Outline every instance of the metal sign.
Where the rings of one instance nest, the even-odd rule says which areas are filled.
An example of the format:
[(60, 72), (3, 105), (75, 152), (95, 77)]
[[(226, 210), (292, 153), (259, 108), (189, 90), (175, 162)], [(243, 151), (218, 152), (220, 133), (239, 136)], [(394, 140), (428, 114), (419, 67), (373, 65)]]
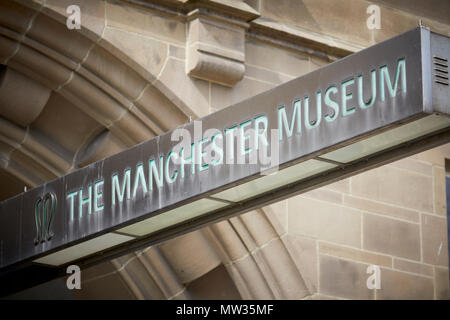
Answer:
[(418, 28), (366, 49), (249, 99), (179, 128), (0, 203), (0, 270), (12, 270), (25, 263), (38, 263), (56, 266), (83, 259), (106, 257), (110, 254), (133, 249), (251, 209), (365, 170), (371, 166), (423, 150), (449, 141), (449, 114), (448, 57), (450, 50), (449, 38), (435, 34), (424, 28)]

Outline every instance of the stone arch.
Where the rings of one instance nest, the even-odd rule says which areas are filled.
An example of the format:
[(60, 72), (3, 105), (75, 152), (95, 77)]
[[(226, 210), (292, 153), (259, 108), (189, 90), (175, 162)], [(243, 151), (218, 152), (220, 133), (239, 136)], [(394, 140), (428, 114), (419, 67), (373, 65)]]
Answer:
[[(184, 42), (174, 46), (164, 41), (157, 41), (116, 28), (107, 28), (106, 5), (115, 1), (9, 0), (0, 3), (0, 86), (0, 176), (10, 180), (15, 194), (20, 193), (24, 186), (33, 187), (77, 169), (162, 133), (208, 112), (209, 103), (197, 105), (198, 100), (189, 97), (208, 92), (208, 82), (192, 79), (185, 74), (184, 49)], [(188, 283), (203, 276), (221, 264), (226, 267), (241, 296), (245, 298), (301, 298), (311, 293), (304, 281), (284, 242), (283, 234), (275, 230), (273, 223), (262, 210), (172, 240), (163, 245), (151, 247), (113, 260), (88, 272), (92, 274), (86, 283), (94, 284), (99, 278), (108, 281), (116, 276), (132, 298), (148, 299), (157, 298), (177, 299), (190, 297)], [(87, 13), (80, 30), (69, 30), (66, 26), (65, 8), (70, 4), (79, 4), (82, 12)], [(271, 250), (283, 258), (283, 265), (276, 264), (264, 255)], [(185, 257), (179, 259), (170, 254), (177, 251), (195, 254), (197, 261)], [(291, 275), (291, 280), (277, 284), (284, 274)], [(173, 83), (174, 76), (183, 74), (181, 83)], [(234, 257), (230, 251), (241, 249), (239, 256)], [(259, 238), (263, 233), (270, 234), (271, 238)], [(95, 297), (95, 289), (90, 292)], [(189, 276), (185, 273), (190, 267)]]
[[(0, 28), (0, 63), (4, 65), (1, 92), (2, 100), (0, 133), (2, 168), (23, 181), (27, 186), (34, 186), (109, 155), (107, 150), (118, 151), (155, 136), (187, 121), (188, 117), (155, 86), (162, 64), (150, 68), (146, 68), (116, 45), (114, 34), (107, 40), (105, 36), (106, 30), (105, 17), (101, 15), (105, 2), (80, 1), (80, 5), (89, 5), (89, 16), (82, 20), (81, 30), (70, 30), (65, 26), (64, 1), (7, 1), (1, 3)], [(51, 114), (64, 108), (68, 118), (59, 120), (70, 122), (49, 125), (44, 118), (51, 118)], [(148, 55), (157, 55), (158, 51), (168, 51), (168, 44), (152, 47)], [(70, 123), (75, 123), (78, 128), (73, 128)], [(84, 123), (84, 132), (79, 128)], [(37, 171), (45, 173), (36, 176)], [(92, 9), (93, 4), (100, 7)], [(82, 141), (75, 141), (82, 136)]]

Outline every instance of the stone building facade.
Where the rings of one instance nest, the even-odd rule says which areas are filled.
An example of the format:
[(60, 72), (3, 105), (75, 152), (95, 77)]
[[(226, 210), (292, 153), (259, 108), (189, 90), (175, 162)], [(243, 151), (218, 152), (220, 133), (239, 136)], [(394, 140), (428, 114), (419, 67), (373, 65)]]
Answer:
[[(304, 0), (0, 0), (0, 201), (118, 152), (183, 124), (253, 96), (362, 49), (416, 27), (420, 22), (433, 31), (450, 36), (449, 2), (436, 0), (433, 7), (418, 1)], [(89, 299), (450, 299), (446, 178), (450, 148), (448, 144), (204, 228), (139, 251), (100, 264), (82, 271), (82, 289), (68, 293), (63, 278), (20, 293), (16, 297), (63, 297)], [(380, 266), (381, 289), (369, 289), (367, 268), (372, 265)], [(67, 7), (77, 5), (80, 9), (80, 29), (69, 29)], [(376, 19), (379, 12), (379, 28), (369, 28), (368, 19)]]

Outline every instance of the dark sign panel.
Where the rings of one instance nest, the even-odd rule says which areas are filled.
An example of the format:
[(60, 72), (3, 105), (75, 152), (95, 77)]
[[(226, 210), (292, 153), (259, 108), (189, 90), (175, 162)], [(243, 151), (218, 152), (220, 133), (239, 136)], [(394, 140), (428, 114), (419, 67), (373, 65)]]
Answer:
[(367, 169), (371, 163), (382, 163), (418, 150), (435, 146), (449, 141), (449, 111), (448, 60), (450, 42), (447, 37), (434, 34), (423, 28), (419, 28), (357, 53), (242, 102), (176, 129), (163, 135), (0, 203), (0, 268), (7, 269), (23, 263), (35, 263), (54, 266), (61, 266), (74, 261), (99, 257), (151, 243), (271, 202)]

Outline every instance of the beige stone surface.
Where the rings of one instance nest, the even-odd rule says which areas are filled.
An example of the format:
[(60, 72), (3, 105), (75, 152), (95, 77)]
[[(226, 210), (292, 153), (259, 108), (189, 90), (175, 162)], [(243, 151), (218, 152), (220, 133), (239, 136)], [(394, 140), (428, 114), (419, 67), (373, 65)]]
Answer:
[(66, 25), (66, 20), (69, 15), (67, 13), (67, 7), (71, 5), (75, 5), (79, 6), (81, 15), (81, 22), (82, 28), (80, 32), (84, 34), (92, 40), (96, 40), (101, 36), (105, 26), (105, 8), (106, 0), (46, 0), (43, 12), (48, 15), (57, 20), (64, 25)]
[[(140, 259), (142, 257), (137, 257), (129, 261), (123, 269), (118, 272), (122, 275), (126, 272), (125, 281), (128, 277), (132, 282), (132, 287), (136, 287), (133, 289), (138, 292), (145, 299), (166, 299), (168, 298), (161, 289), (158, 282), (153, 279), (152, 275)], [(140, 298), (139, 296), (136, 298)]]
[(437, 217), (429, 215), (423, 214), (421, 219), (422, 227), (422, 236), (423, 258), (424, 262), (437, 265), (448, 266), (448, 249), (447, 226), (447, 222), (445, 218)]
[(329, 202), (338, 204), (342, 204), (343, 195), (340, 193), (328, 190), (323, 188), (319, 188), (302, 194), (303, 197), (315, 199)]
[(217, 250), (219, 254), (223, 255), (222, 258), (223, 263), (227, 263), (238, 260), (242, 259), (249, 254), (244, 245), (237, 235), (234, 231), (229, 221), (222, 221), (211, 226), (210, 228), (213, 234), (216, 239), (218, 248)]
[(344, 205), (354, 208), (387, 216), (400, 219), (418, 223), (419, 221), (419, 213), (415, 211), (396, 206), (390, 205), (380, 202), (348, 195), (344, 195)]
[[(301, 2), (293, 0), (281, 0), (276, 2), (269, 0), (261, 0), (260, 11), (263, 17), (282, 22), (300, 29), (305, 29), (310, 33), (322, 34), (326, 38), (335, 38), (340, 40), (367, 46), (387, 39), (407, 31), (417, 26), (417, 21), (421, 17), (393, 9), (380, 5), (381, 25), (380, 29), (369, 30), (366, 24), (369, 15), (366, 11), (370, 3), (363, 1), (345, 0), (337, 2), (330, 2), (326, 0), (306, 0)], [(427, 19), (426, 24), (434, 30), (439, 30), (445, 33), (449, 30), (439, 23)]]
[(58, 176), (48, 169), (50, 168), (45, 167), (38, 162), (21, 152), (14, 150), (10, 155), (11, 162), (17, 164), (20, 172), (19, 178), (25, 177), (33, 181), (37, 181), (41, 183), (55, 179)]
[(427, 265), (406, 260), (397, 258), (394, 258), (393, 265), (394, 268), (400, 270), (410, 272), (427, 276), (432, 276), (434, 275), (433, 268), (431, 265)]
[(369, 199), (385, 202), (412, 209), (429, 212), (433, 212), (432, 178), (390, 166), (385, 166), (380, 168), (374, 169), (352, 177), (352, 194)]
[[(53, 81), (52, 80), (50, 75), (50, 79), (47, 78), (48, 74), (41, 74), (40, 71), (34, 70), (30, 68), (30, 67), (23, 64), (23, 62), (20, 62), (16, 60), (13, 59), (8, 62), (8, 66), (21, 73), (25, 76), (41, 84), (49, 89), (55, 89), (59, 87), (59, 84)], [(0, 38), (0, 43), (1, 41), (1, 36)]]
[(91, 281), (95, 279), (117, 271), (114, 266), (110, 261), (105, 261), (105, 262), (98, 264), (94, 266), (83, 269), (81, 269), (82, 275), (82, 282)]
[[(274, 299), (274, 296), (271, 290), (259, 269), (253, 257), (249, 256), (235, 262), (231, 266), (227, 266), (227, 269), (232, 270), (230, 273), (233, 278), (236, 279), (236, 277), (242, 278), (241, 283), (248, 295), (243, 295), (243, 299)], [(243, 290), (241, 289), (241, 295)]]
[(160, 131), (156, 131), (156, 133), (160, 134), (189, 121), (189, 118), (174, 105), (169, 99), (153, 86), (148, 86), (143, 92), (139, 99), (135, 103), (138, 108), (149, 118), (153, 120), (158, 127)]
[(131, 112), (126, 112), (109, 127), (109, 130), (120, 137), (123, 141), (127, 143), (131, 146), (136, 144), (147, 140), (155, 136), (149, 127), (142, 121), (141, 122), (139, 118), (135, 112), (134, 107), (129, 111)]
[(30, 130), (21, 143), (21, 147), (17, 151), (24, 154), (32, 161), (36, 162), (54, 175), (59, 176), (69, 171), (71, 167), (71, 155), (64, 148), (57, 144), (52, 145), (51, 139), (33, 130)]
[(207, 242), (201, 232), (197, 231), (176, 238), (163, 243), (159, 247), (162, 254), (172, 267), (182, 283), (187, 283), (197, 278), (221, 264), (219, 258), (215, 252)]
[[(42, 184), (45, 180), (41, 179), (22, 166), (22, 164), (18, 164), (12, 161), (9, 161), (8, 166), (4, 170), (8, 174), (17, 178), (20, 182), (16, 185), (15, 190), (18, 192), (14, 194), (16, 194), (21, 192), (24, 188), (24, 186), (30, 187), (34, 187)], [(12, 183), (15, 180), (6, 179), (3, 181)], [(7, 190), (11, 191), (15, 189), (10, 188)]]
[[(433, 150), (437, 149), (444, 158), (449, 158), (450, 156), (450, 143), (448, 143), (434, 149)], [(444, 164), (445, 166), (445, 162), (444, 160)]]
[(356, 247), (361, 247), (361, 215), (359, 211), (329, 203), (305, 198), (301, 196), (289, 198), (288, 203), (289, 208), (295, 208), (289, 210), (288, 216), (289, 222), (289, 233), (295, 235), (304, 235)]
[(119, 119), (124, 114), (125, 110), (123, 106), (109, 95), (104, 92), (81, 76), (74, 74), (71, 80), (60, 92), (69, 101), (100, 122), (107, 127), (111, 126), (113, 122)]
[(410, 158), (405, 158), (394, 162), (389, 164), (389, 166), (394, 166), (399, 168), (408, 170), (413, 171), (417, 173), (423, 174), (428, 176), (432, 176), (432, 165), (429, 163), (413, 158), (409, 157)]
[(254, 9), (254, 10), (259, 11), (260, 9), (260, 0), (245, 0), (243, 1)]
[[(251, 230), (247, 228), (247, 227), (243, 222), (240, 215), (229, 219), (229, 221), (235, 233), (238, 237), (239, 239), (245, 247), (248, 254), (257, 250), (258, 250), (258, 245), (252, 235), (252, 231), (255, 232), (255, 230)], [(267, 225), (263, 228), (267, 230)], [(268, 229), (272, 232), (274, 231), (272, 230)], [(256, 232), (258, 232), (257, 229)]]
[(392, 270), (381, 268), (381, 289), (377, 291), (377, 299), (397, 300), (400, 299), (404, 300), (417, 299), (424, 299), (428, 300), (434, 298), (433, 279)]
[(283, 200), (262, 208), (262, 209), (270, 221), (274, 229), (275, 229), (279, 236), (283, 235), (283, 234), (287, 233), (288, 227), (288, 204), (287, 200)]
[(157, 136), (161, 132), (159, 126), (157, 126), (153, 120), (154, 119), (149, 118), (143, 113), (141, 108), (135, 105), (134, 105), (129, 109), (129, 113), (136, 119), (140, 122), (138, 126), (138, 127), (142, 124), (144, 128), (144, 134), (139, 136), (143, 137), (147, 137), (147, 139), (149, 139)]
[(296, 77), (305, 74), (310, 71), (310, 62), (308, 56), (295, 52), (282, 49), (265, 43), (252, 40), (248, 40), (245, 47), (246, 57), (246, 64), (270, 70), (278, 73)]
[(255, 79), (279, 85), (293, 79), (295, 77), (282, 74), (277, 72), (277, 70), (270, 70), (260, 67), (249, 65), (248, 64), (245, 68), (245, 75), (246, 77)]
[(374, 299), (374, 291), (367, 289), (366, 282), (369, 275), (366, 273), (367, 265), (337, 258), (325, 255), (320, 255), (320, 284), (319, 293), (321, 294), (350, 299)]
[(436, 165), (443, 167), (445, 166), (445, 158), (449, 156), (450, 154), (450, 144), (446, 144), (440, 147), (431, 149), (427, 151), (414, 155), (413, 158)]
[(245, 282), (243, 276), (238, 270), (236, 266), (232, 264), (230, 264), (225, 266), (227, 271), (229, 275), (236, 287), (242, 299), (253, 299), (253, 295), (251, 293), (250, 289)]
[(223, 53), (218, 53), (212, 54), (203, 48), (200, 49), (198, 45), (194, 45), (189, 48), (187, 63), (187, 71), (189, 76), (207, 81), (209, 81), (231, 87), (241, 80), (244, 74), (245, 68), (244, 64), (241, 62), (229, 59), (225, 59), (222, 57)]
[(414, 260), (420, 260), (420, 242), (419, 225), (374, 215), (370, 214), (363, 214), (363, 248), (369, 250), (389, 254)]
[(44, 45), (69, 58), (77, 63), (81, 62), (86, 55), (92, 43), (91, 39), (86, 38), (82, 33), (76, 32), (67, 28), (66, 25), (52, 19), (45, 15), (40, 14), (36, 16), (30, 29), (27, 33), (27, 37), (28, 37)]
[(8, 65), (16, 63), (20, 65), (24, 65), (33, 72), (45, 78), (46, 84), (52, 89), (57, 89), (60, 85), (64, 83), (70, 78), (71, 72), (68, 68), (56, 62), (52, 59), (44, 55), (29, 47), (22, 45), (14, 56), (9, 60)]
[[(82, 66), (87, 69), (123, 95), (128, 99), (132, 101), (138, 97), (147, 84), (147, 82), (132, 69), (127, 65), (121, 62), (119, 58), (115, 57), (105, 49), (99, 46), (94, 46)], [(148, 54), (151, 54), (149, 50)]]
[(309, 58), (310, 60), (310, 71), (312, 71), (321, 67), (325, 66), (331, 62), (329, 60), (324, 58), (325, 57), (319, 57), (311, 55)]
[(0, 187), (0, 191), (2, 195), (0, 198), (0, 202), (1, 201), (8, 199), (22, 192), (24, 186), (31, 187), (31, 185), (27, 184), (23, 180), (19, 179), (17, 175), (11, 174), (9, 171), (10, 167), (4, 167), (2, 156), (3, 156), (0, 151), (0, 180), (4, 183)]
[(6, 119), (2, 118), (0, 118), (0, 130), (3, 142), (11, 146), (12, 147), (17, 148), (20, 144), (25, 138), (26, 136), (26, 132), (23, 128), (16, 124)]
[(123, 280), (119, 273), (114, 273), (97, 280), (82, 282), (82, 290), (77, 290), (77, 296), (81, 299), (96, 299), (121, 300), (136, 299), (135, 295), (132, 292)]
[[(80, 113), (78, 108), (66, 100), (59, 93), (52, 93), (45, 108), (33, 123), (32, 128), (44, 134), (72, 153), (75, 154), (86, 141), (85, 132), (93, 133), (94, 132), (100, 132), (101, 128), (101, 125), (84, 113)], [(60, 120), (66, 116), (70, 116), (71, 121), (68, 122)]]
[[(1, 116), (22, 126), (25, 127), (34, 121), (42, 111), (50, 96), (50, 90), (38, 82), (36, 82), (11, 68), (7, 68), (3, 76), (3, 81), (5, 83), (0, 86), (0, 116)], [(27, 94), (23, 94), (25, 91)]]
[(256, 246), (261, 246), (278, 237), (278, 235), (276, 231), (270, 222), (267, 218), (262, 210), (254, 210), (240, 216), (241, 220), (255, 242)]
[(195, 79), (185, 75), (185, 66), (183, 61), (169, 58), (157, 81), (153, 85), (164, 94), (179, 108), (187, 115), (191, 115), (193, 119), (207, 115), (209, 113), (210, 101), (210, 92), (209, 88), (210, 84), (206, 81)]
[(332, 190), (344, 193), (350, 193), (350, 183), (351, 179), (349, 178), (345, 179), (343, 179), (333, 183), (327, 185), (323, 187), (323, 188)]
[(178, 46), (174, 45), (171, 44), (169, 47), (169, 56), (180, 59), (184, 60), (186, 57), (186, 51), (185, 47)]
[(119, 58), (127, 65), (136, 71), (145, 79), (150, 82), (154, 80), (160, 73), (166, 62), (168, 54), (168, 44), (139, 34), (128, 33), (128, 32), (122, 30), (111, 28), (106, 28), (103, 38), (98, 44), (102, 46), (109, 52), (110, 52)]
[[(102, 139), (97, 148), (90, 154), (83, 157), (78, 160), (81, 161), (77, 164), (81, 167), (85, 166), (96, 161), (100, 160), (117, 153), (125, 149), (126, 149), (126, 144), (108, 131), (105, 130), (97, 136), (92, 138), (91, 141), (94, 144), (97, 138), (101, 139), (100, 134), (106, 134), (106, 138)], [(81, 151), (80, 154), (81, 156), (83, 151)]]
[(163, 256), (160, 251), (156, 246), (152, 246), (143, 250), (141, 255), (138, 257), (142, 264), (148, 271), (160, 289), (164, 294), (166, 298), (182, 299), (186, 299), (190, 296), (186, 292), (185, 287), (179, 280), (177, 276), (168, 262)]
[[(266, 281), (272, 280), (274, 282), (270, 284), (273, 287), (277, 287), (282, 299), (300, 299), (310, 294), (300, 273), (299, 270), (293, 262), (291, 256), (280, 239), (272, 240), (264, 246), (255, 254), (252, 254), (256, 257), (259, 252), (263, 258), (268, 270), (266, 271), (271, 273), (271, 277), (266, 277)], [(260, 266), (263, 263), (259, 263)]]
[(221, 19), (216, 19), (212, 16), (201, 16), (190, 21), (188, 33), (188, 41), (189, 45), (199, 42), (206, 44), (213, 47), (209, 49), (221, 49), (227, 51), (232, 51), (231, 54), (244, 58), (245, 42), (245, 29), (234, 24), (228, 23)]
[(433, 173), (434, 195), (434, 212), (439, 215), (443, 216), (447, 216), (447, 206), (446, 183), (446, 176), (445, 169), (440, 167), (434, 166), (433, 169)]
[[(224, 266), (219, 266), (195, 281), (188, 284), (185, 288), (185, 296), (177, 295), (172, 299), (182, 300), (186, 299), (195, 300), (237, 300), (242, 299), (242, 297), (231, 279), (227, 270)], [(214, 286), (210, 285), (214, 282)], [(210, 312), (215, 313), (211, 309)]]
[[(211, 0), (212, 3), (219, 4), (228, 8), (226, 9), (232, 9), (239, 10), (241, 15), (242, 14), (246, 14), (249, 18), (247, 19), (250, 19), (258, 15), (258, 12), (251, 6), (247, 5), (246, 1), (240, 0)], [(187, 1), (185, 0), (177, 0), (180, 1)]]
[(371, 264), (388, 267), (392, 267), (392, 259), (390, 256), (378, 254), (361, 250), (346, 247), (337, 245), (330, 243), (319, 241), (319, 250), (320, 254), (325, 254), (346, 259), (364, 263)]
[(211, 82), (211, 112), (213, 112), (224, 108), (237, 103), (251, 97), (270, 89), (276, 85), (269, 83), (249, 78), (245, 77), (240, 81), (232, 88), (222, 86)]
[(0, 61), (2, 64), (6, 63), (7, 59), (9, 59), (14, 53), (18, 45), (16, 41), (6, 37), (2, 35), (0, 35)]
[[(3, 161), (7, 160), (8, 157), (7, 156), (13, 149), (13, 147), (7, 143), (0, 141), (0, 157)], [(2, 125), (4, 123), (8, 123), (5, 121), (1, 121)], [(2, 141), (4, 138), (5, 137), (2, 137)]]
[(41, 8), (41, 7), (44, 2), (44, 0), (13, 0), (14, 2), (19, 3), (23, 5), (25, 5), (30, 8), (37, 9)]
[(318, 262), (317, 251), (317, 241), (313, 239), (296, 235), (291, 235), (287, 234), (281, 238), (291, 256), (297, 267), (303, 280), (311, 293), (313, 292), (317, 292), (318, 288), (318, 270), (317, 266)]
[(185, 24), (181, 22), (162, 15), (147, 9), (140, 8), (136, 6), (129, 6), (116, 1), (113, 2), (109, 1), (106, 4), (106, 9), (107, 25), (114, 28), (123, 30), (152, 37), (166, 41), (184, 45), (186, 40), (185, 28)]
[[(276, 21), (265, 17), (261, 17), (251, 22), (251, 27), (259, 31), (253, 37), (284, 47), (289, 50), (293, 47), (297, 51), (303, 52), (309, 55), (311, 54), (319, 59), (311, 59), (310, 71), (315, 69), (323, 63), (328, 63), (352, 53), (363, 49), (363, 46), (333, 37), (325, 37), (320, 33), (315, 33), (308, 30), (287, 24), (281, 21)], [(328, 52), (324, 56), (323, 52)]]
[(32, 18), (35, 12), (33, 9), (25, 7), (19, 4), (15, 3), (11, 1), (2, 1), (0, 4), (0, 22), (1, 20), (3, 25), (16, 32), (20, 34), (24, 34), (27, 29)]

